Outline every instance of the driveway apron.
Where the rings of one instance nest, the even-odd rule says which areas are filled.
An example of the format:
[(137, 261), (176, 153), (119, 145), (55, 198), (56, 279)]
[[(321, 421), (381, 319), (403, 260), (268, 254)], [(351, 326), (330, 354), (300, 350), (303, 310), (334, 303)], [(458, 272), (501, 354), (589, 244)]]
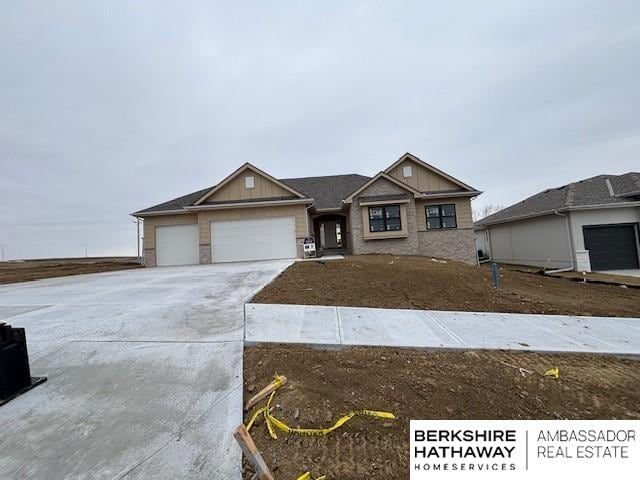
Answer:
[(275, 261), (129, 270), (51, 279), (0, 286), (0, 318), (14, 326), (26, 328), (32, 375), (47, 375), (48, 381), (0, 408), (0, 478), (110, 479), (129, 478), (241, 478), (241, 454), (230, 433), (242, 420), (243, 303), (287, 267), (291, 261)]

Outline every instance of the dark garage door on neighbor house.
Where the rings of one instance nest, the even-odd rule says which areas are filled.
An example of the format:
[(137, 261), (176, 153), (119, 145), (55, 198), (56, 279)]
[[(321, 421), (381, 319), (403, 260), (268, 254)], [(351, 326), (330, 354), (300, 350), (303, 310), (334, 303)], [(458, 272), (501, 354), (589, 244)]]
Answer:
[(635, 269), (639, 268), (638, 251), (637, 228), (636, 224), (621, 224), (619, 225), (606, 225), (584, 226), (583, 229), (585, 249), (589, 251), (591, 266), (591, 270)]

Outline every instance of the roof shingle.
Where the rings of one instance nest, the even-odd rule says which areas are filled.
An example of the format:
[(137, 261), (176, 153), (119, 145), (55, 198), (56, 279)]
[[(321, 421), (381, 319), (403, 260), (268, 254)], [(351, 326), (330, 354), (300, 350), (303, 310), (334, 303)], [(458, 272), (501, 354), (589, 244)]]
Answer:
[[(354, 174), (342, 175), (285, 179), (279, 181), (307, 196), (314, 199), (314, 204), (317, 209), (338, 209), (342, 207), (342, 200), (350, 193), (370, 179), (370, 177)], [(141, 215), (166, 211), (181, 210), (185, 207), (191, 206), (206, 193), (215, 187), (209, 187), (136, 212), (132, 215)], [(267, 199), (258, 199), (254, 201), (277, 200), (286, 200), (298, 197), (279, 197)], [(223, 204), (226, 202), (207, 202), (206, 205)], [(237, 200), (229, 203), (239, 203)]]
[(342, 207), (342, 200), (347, 196), (369, 180), (371, 177), (355, 174), (341, 175), (284, 179), (280, 181), (314, 199), (314, 204), (317, 209), (338, 209)]
[(632, 202), (638, 202), (639, 198), (633, 198), (640, 196), (640, 174), (633, 172), (620, 175), (600, 175), (569, 184), (556, 188), (548, 189), (510, 206), (494, 214), (488, 216), (476, 222), (475, 226), (483, 226), (527, 217), (538, 216), (572, 208), (588, 207), (598, 205), (619, 205), (623, 206)]

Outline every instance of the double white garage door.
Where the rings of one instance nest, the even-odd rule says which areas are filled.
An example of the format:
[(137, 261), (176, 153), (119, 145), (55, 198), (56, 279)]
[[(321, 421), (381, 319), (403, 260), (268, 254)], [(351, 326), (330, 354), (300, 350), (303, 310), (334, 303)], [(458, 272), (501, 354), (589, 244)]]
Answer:
[[(296, 257), (295, 217), (279, 217), (277, 218), (268, 218), (211, 222), (211, 254), (213, 262), (225, 262), (292, 258)], [(199, 263), (199, 236), (198, 225), (156, 226), (156, 253), (158, 266), (181, 265), (195, 264)]]

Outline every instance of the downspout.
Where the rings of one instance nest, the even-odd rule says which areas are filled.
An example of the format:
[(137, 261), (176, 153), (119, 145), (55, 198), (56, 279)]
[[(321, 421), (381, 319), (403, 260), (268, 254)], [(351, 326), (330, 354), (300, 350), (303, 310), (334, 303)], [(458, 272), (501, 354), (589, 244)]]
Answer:
[(573, 243), (572, 239), (571, 228), (568, 214), (561, 213), (555, 209), (554, 214), (565, 218), (566, 220), (567, 229), (571, 262), (570, 267), (553, 270), (545, 271), (544, 274), (552, 274), (566, 272), (575, 270), (575, 265), (574, 261), (575, 255)]
[(307, 236), (314, 236), (314, 233), (310, 227), (310, 220), (309, 209), (313, 207), (314, 206), (313, 203), (305, 207), (306, 214), (307, 232)]

